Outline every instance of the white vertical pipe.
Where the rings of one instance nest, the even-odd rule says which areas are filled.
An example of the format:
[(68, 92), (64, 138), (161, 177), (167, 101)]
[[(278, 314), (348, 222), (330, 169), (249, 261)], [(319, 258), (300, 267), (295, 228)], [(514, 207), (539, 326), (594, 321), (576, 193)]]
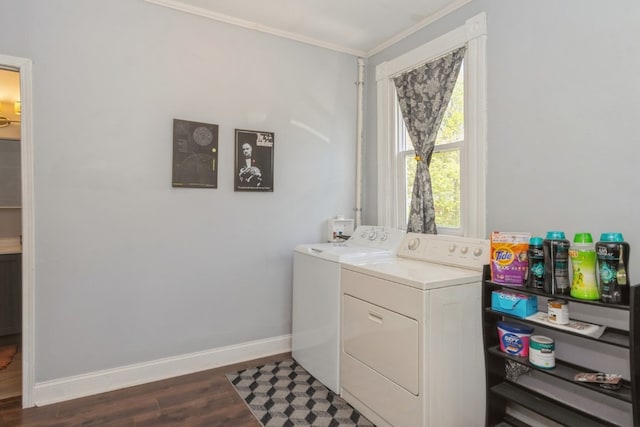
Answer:
[(355, 227), (361, 225), (362, 215), (362, 161), (363, 127), (363, 108), (364, 86), (364, 76), (365, 62), (364, 58), (358, 58), (358, 80), (356, 84), (357, 86), (357, 107), (356, 140), (356, 196), (355, 217)]

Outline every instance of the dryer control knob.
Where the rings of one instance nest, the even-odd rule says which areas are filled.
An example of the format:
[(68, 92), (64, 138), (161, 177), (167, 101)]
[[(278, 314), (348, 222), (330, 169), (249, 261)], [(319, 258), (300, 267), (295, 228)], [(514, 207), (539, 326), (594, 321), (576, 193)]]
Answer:
[(476, 248), (473, 253), (474, 255), (474, 256), (478, 257), (482, 255), (483, 251), (481, 248)]
[(466, 247), (461, 247), (460, 251), (461, 253), (461, 254), (465, 255), (463, 254), (467, 254), (468, 251), (468, 247), (464, 246)]
[(412, 250), (416, 250), (419, 246), (420, 244), (420, 240), (416, 238), (412, 239), (411, 239), (408, 244), (408, 249), (414, 251)]
[(371, 231), (368, 236), (368, 239), (371, 241), (375, 240), (377, 236), (377, 232), (375, 231)]
[(381, 237), (380, 238), (381, 241), (386, 241), (388, 237), (388, 233), (383, 233)]
[(452, 253), (456, 250), (456, 246), (455, 244), (451, 244), (449, 247), (449, 249), (448, 249), (450, 253)]

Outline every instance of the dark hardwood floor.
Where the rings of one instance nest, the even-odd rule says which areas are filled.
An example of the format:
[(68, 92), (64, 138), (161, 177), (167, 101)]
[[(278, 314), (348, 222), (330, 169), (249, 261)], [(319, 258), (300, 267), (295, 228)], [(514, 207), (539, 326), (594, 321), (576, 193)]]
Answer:
[(263, 358), (142, 385), (40, 407), (22, 409), (20, 397), (0, 401), (0, 427), (28, 426), (34, 427), (101, 426), (117, 427), (178, 426), (184, 427), (203, 426), (260, 427), (260, 423), (254, 417), (246, 405), (226, 378), (225, 374), (247, 368), (290, 358), (290, 352)]

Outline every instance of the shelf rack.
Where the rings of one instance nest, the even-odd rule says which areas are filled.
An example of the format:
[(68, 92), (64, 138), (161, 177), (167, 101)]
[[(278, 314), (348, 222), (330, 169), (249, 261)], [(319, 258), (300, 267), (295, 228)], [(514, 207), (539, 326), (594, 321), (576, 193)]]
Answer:
[[(486, 265), (483, 273), (482, 310), (487, 392), (486, 426), (495, 426), (509, 417), (506, 411), (508, 403), (514, 403), (561, 424), (569, 426), (613, 426), (618, 424), (591, 413), (588, 408), (580, 408), (554, 399), (507, 378), (505, 369), (508, 363), (516, 363), (531, 370), (545, 374), (541, 377), (553, 378), (573, 384), (572, 388), (578, 395), (581, 390), (589, 390), (630, 404), (631, 410), (632, 426), (640, 425), (640, 409), (638, 403), (640, 392), (640, 360), (638, 360), (638, 346), (640, 342), (640, 328), (635, 326), (640, 319), (640, 286), (630, 286), (630, 305), (609, 304), (598, 301), (579, 300), (565, 295), (560, 297), (572, 303), (602, 307), (605, 310), (624, 311), (628, 313), (629, 331), (608, 327), (599, 339), (516, 317), (491, 309), (491, 295), (493, 291), (503, 289), (537, 297), (554, 298), (559, 297), (525, 287), (517, 287), (491, 282), (490, 266)], [(555, 368), (551, 369), (540, 368), (530, 364), (527, 358), (510, 355), (500, 350), (497, 332), (497, 321), (510, 319), (536, 327), (542, 326), (557, 332), (559, 336), (572, 335), (582, 339), (596, 341), (606, 345), (628, 349), (630, 380), (623, 380), (620, 390), (609, 390), (594, 384), (573, 381), (575, 374), (581, 372), (595, 372), (593, 368), (575, 364), (570, 360), (556, 359)]]

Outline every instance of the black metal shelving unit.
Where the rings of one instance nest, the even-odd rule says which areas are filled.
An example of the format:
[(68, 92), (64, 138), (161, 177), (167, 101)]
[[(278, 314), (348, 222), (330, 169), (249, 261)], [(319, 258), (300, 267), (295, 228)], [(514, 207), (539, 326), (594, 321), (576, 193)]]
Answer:
[(502, 289), (513, 290), (519, 293), (550, 298), (554, 296), (535, 290), (522, 287), (515, 287), (491, 282), (489, 265), (484, 267), (482, 305), (483, 333), (487, 387), (486, 426), (494, 426), (503, 422), (508, 418), (506, 411), (508, 403), (514, 403), (564, 425), (571, 426), (610, 426), (617, 425), (590, 412), (588, 408), (579, 408), (551, 398), (509, 379), (506, 374), (506, 365), (516, 363), (556, 379), (574, 384), (575, 392), (579, 394), (581, 390), (589, 390), (630, 404), (633, 426), (640, 426), (640, 409), (638, 403), (640, 392), (640, 361), (637, 347), (640, 339), (640, 328), (635, 326), (640, 317), (640, 286), (631, 286), (630, 291), (630, 302), (628, 306), (580, 300), (569, 297), (561, 297), (573, 303), (598, 306), (608, 310), (627, 311), (629, 316), (629, 331), (607, 327), (601, 337), (595, 338), (544, 325), (544, 327), (556, 330), (559, 334), (574, 335), (586, 340), (593, 340), (607, 345), (629, 349), (630, 381), (625, 380), (619, 390), (608, 390), (595, 384), (575, 382), (574, 375), (580, 372), (593, 372), (592, 367), (575, 365), (568, 360), (556, 359), (556, 367), (552, 369), (542, 369), (530, 364), (526, 358), (509, 355), (500, 350), (497, 329), (497, 321), (512, 319), (535, 327), (541, 324), (512, 316), (491, 309), (491, 296), (493, 291)]

